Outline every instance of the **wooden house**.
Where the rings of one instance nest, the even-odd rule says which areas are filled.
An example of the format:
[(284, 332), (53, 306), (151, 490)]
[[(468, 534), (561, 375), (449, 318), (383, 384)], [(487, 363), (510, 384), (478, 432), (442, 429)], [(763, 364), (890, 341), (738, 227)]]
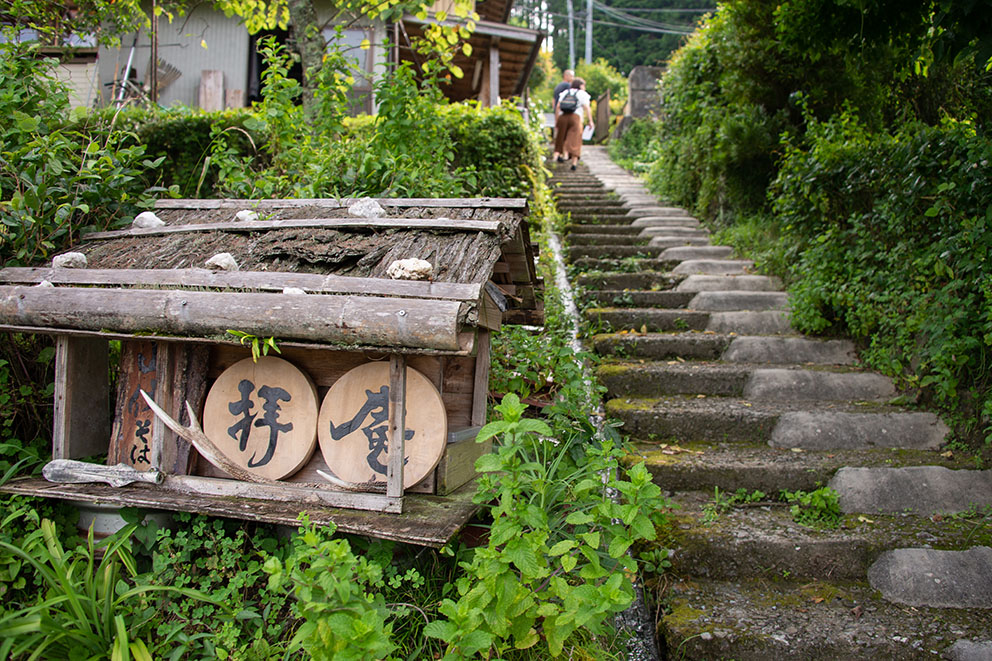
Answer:
[[(507, 319), (523, 322), (540, 314), (525, 199), (476, 199), (286, 200), (165, 200), (155, 210), (161, 226), (86, 234), (77, 249), (87, 258), (83, 268), (9, 268), (0, 270), (0, 330), (50, 334), (57, 338), (53, 461), (107, 456), (107, 464), (78, 484), (23, 477), (2, 487), (8, 492), (146, 508), (195, 512), (293, 525), (303, 509), (315, 524), (332, 520), (344, 531), (430, 545), (443, 545), (470, 516), (474, 459), (487, 448), (473, 442), (485, 418), (490, 355), (489, 333)], [(413, 258), (428, 262), (424, 280), (394, 279), (396, 262)], [(135, 469), (144, 480), (118, 487), (101, 482), (119, 463)], [(209, 270), (207, 261), (227, 252), (238, 270)], [(253, 361), (250, 346), (275, 349)], [(358, 216), (360, 205), (379, 208)]]

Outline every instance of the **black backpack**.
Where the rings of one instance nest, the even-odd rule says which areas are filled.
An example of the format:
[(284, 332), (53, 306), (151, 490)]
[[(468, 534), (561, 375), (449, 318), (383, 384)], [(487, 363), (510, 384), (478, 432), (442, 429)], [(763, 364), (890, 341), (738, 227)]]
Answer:
[(569, 90), (564, 97), (559, 101), (558, 108), (561, 113), (568, 114), (575, 112), (579, 106), (579, 101), (577, 97), (577, 90)]

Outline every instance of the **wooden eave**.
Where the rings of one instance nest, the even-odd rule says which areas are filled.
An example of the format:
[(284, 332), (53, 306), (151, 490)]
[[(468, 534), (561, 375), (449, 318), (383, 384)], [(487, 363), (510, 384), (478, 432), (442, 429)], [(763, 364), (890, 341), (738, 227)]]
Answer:
[[(546, 34), (539, 31), (487, 20), (479, 20), (468, 42), (472, 47), (472, 54), (466, 57), (460, 50), (455, 56), (453, 62), (463, 70), (464, 76), (460, 79), (452, 79), (444, 89), (447, 96), (455, 101), (477, 98), (480, 90), (480, 82), (475, 70), (489, 60), (491, 49), (498, 50), (500, 63), (499, 80), (499, 94), (503, 99), (522, 95)], [(407, 14), (402, 21), (410, 37), (423, 35), (423, 26), (438, 22), (430, 16), (425, 20)], [(416, 57), (407, 44), (402, 44), (399, 50), (401, 59), (416, 62)], [(459, 25), (456, 21), (446, 20), (440, 24), (451, 26)]]

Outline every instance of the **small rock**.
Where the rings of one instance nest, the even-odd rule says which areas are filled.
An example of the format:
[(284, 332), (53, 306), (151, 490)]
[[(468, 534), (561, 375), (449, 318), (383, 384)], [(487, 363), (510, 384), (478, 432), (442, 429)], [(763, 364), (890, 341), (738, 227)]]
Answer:
[(164, 226), (166, 223), (159, 218), (156, 214), (150, 211), (145, 211), (138, 214), (134, 219), (132, 223), (132, 228), (155, 228)]
[(430, 280), (432, 275), (433, 269), (432, 264), (425, 260), (414, 258), (393, 261), (387, 269), (387, 275), (392, 279), (415, 280)]
[(87, 265), (87, 260), (85, 254), (78, 252), (69, 252), (53, 257), (52, 264), (52, 268), (85, 268)]
[(54, 284), (46, 280), (43, 280), (36, 285), (35, 284), (36, 287), (49, 288), (54, 288)]
[(236, 212), (236, 218), (240, 221), (257, 221), (259, 217), (256, 211), (246, 209)]
[(292, 295), (305, 295), (308, 293), (304, 290), (299, 288), (293, 287), (285, 287), (282, 292), (283, 294)]
[(372, 218), (380, 217), (385, 215), (385, 211), (381, 205), (375, 200), (369, 197), (364, 197), (350, 205), (348, 209), (348, 213), (353, 216), (359, 217)]
[(701, 640), (705, 641), (709, 641), (713, 639), (713, 635), (709, 632), (704, 632), (700, 634), (700, 636)]
[(238, 271), (239, 267), (233, 256), (229, 253), (220, 253), (215, 255), (206, 261), (206, 266), (215, 270)]

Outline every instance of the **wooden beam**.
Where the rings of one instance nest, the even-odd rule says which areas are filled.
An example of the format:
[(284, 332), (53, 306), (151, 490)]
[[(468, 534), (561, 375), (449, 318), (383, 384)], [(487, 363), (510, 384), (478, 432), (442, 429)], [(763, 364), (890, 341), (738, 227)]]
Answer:
[(387, 490), (386, 495), (391, 498), (397, 498), (402, 497), (404, 476), (406, 416), (406, 358), (401, 355), (390, 355), (390, 384), (388, 429), (390, 434), (387, 473)]
[(100, 338), (60, 336), (56, 338), (55, 391), (53, 438), (53, 459), (77, 459), (107, 452), (111, 429), (109, 408), (108, 360), (109, 350), (107, 341)]
[(500, 229), (500, 223), (496, 221), (463, 220), (438, 218), (434, 219), (384, 218), (367, 219), (360, 218), (294, 219), (256, 221), (237, 221), (164, 226), (153, 228), (139, 228), (102, 232), (91, 232), (82, 235), (82, 240), (102, 240), (139, 237), (160, 236), (184, 233), (213, 232), (251, 232), (298, 228), (335, 229), (416, 229), (443, 231), (464, 231), (497, 233)]
[(480, 299), (481, 284), (471, 284), (384, 279), (302, 273), (251, 271), (230, 272), (196, 268), (182, 269), (93, 269), (8, 268), (0, 270), (0, 284), (35, 284), (45, 281), (60, 285), (113, 285), (134, 286), (149, 285), (157, 287), (193, 287), (253, 289), (281, 292), (285, 287), (296, 287), (312, 293), (360, 294), (476, 302)]
[(200, 291), (85, 288), (55, 288), (0, 286), (0, 324), (43, 327), (51, 325), (84, 330), (135, 333), (153, 330), (166, 334), (201, 336), (224, 335), (229, 328), (259, 336), (353, 345), (431, 349), (453, 351), (464, 350), (458, 338), (462, 303), (455, 301), (429, 301), (420, 299), (333, 295), (289, 295), (270, 293), (205, 292)]
[[(156, 200), (155, 209), (230, 209), (236, 211), (245, 209), (266, 210), (311, 207), (334, 209), (347, 208), (359, 200), (355, 198), (298, 198), (294, 199), (265, 199), (257, 200), (235, 199), (166, 199)], [(528, 201), (524, 198), (504, 198), (483, 197), (479, 198), (379, 198), (375, 201), (385, 208), (406, 207), (451, 208), (495, 208), (516, 209), (525, 208)]]

